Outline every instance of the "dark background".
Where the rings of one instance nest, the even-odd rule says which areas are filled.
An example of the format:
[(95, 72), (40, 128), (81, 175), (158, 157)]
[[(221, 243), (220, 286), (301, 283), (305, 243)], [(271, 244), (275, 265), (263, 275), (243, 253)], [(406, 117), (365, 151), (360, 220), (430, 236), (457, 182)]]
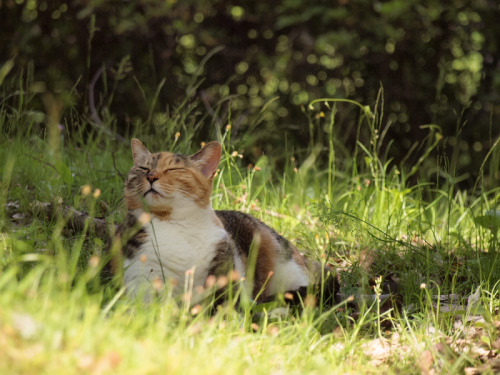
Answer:
[[(250, 161), (265, 152), (278, 167), (283, 164), (284, 150), (292, 148), (299, 159), (306, 157), (312, 143), (328, 145), (321, 123), (313, 117), (326, 107), (318, 104), (312, 112), (306, 104), (317, 98), (349, 98), (374, 108), (379, 90), (383, 87), (383, 115), (379, 131), (388, 130), (379, 151), (399, 169), (410, 168), (425, 151), (426, 138), (430, 132), (421, 125), (437, 124), (443, 137), (438, 146), (427, 158), (426, 173), (443, 177), (443, 170), (467, 189), (475, 184), (481, 165), (499, 135), (500, 93), (499, 47), (500, 43), (500, 4), (495, 0), (450, 0), (445, 2), (401, 0), (376, 1), (368, 0), (196, 1), (190, 0), (78, 1), (0, 0), (0, 64), (9, 63), (10, 72), (4, 64), (1, 102), (4, 107), (12, 104), (20, 85), (32, 94), (32, 109), (46, 110), (43, 98), (48, 92), (64, 102), (62, 122), (69, 132), (96, 122), (125, 136), (149, 126), (164, 127), (175, 108), (194, 102), (191, 116), (203, 118), (208, 125), (197, 128), (196, 141), (209, 139), (231, 122), (233, 139), (240, 140)], [(335, 128), (336, 144), (347, 156), (354, 146), (360, 113), (354, 105), (338, 104)], [(498, 187), (500, 156), (497, 146), (485, 165), (485, 184)], [(370, 131), (361, 126), (360, 140), (369, 143)], [(43, 131), (45, 120), (35, 116), (27, 123), (36, 122)], [(89, 87), (95, 102), (89, 103)], [(318, 128), (311, 132), (310, 123)]]

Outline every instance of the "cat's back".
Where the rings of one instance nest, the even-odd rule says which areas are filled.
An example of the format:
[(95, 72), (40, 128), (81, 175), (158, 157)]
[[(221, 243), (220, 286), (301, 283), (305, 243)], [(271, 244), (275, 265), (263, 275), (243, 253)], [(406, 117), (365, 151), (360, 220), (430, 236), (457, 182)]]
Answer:
[(243, 250), (249, 249), (255, 241), (255, 236), (259, 235), (261, 243), (264, 240), (282, 249), (286, 252), (290, 252), (295, 248), (289, 241), (267, 225), (253, 216), (239, 211), (227, 210), (214, 211), (223, 224), (225, 229), (231, 237), (237, 246)]
[[(236, 250), (247, 268), (249, 259), (255, 256), (255, 267), (249, 266), (255, 268), (253, 294), (258, 295), (262, 289), (261, 297), (265, 297), (289, 290), (294, 290), (308, 285), (311, 279), (304, 257), (300, 254), (297, 248), (281, 235), (264, 223), (252, 216), (238, 211), (215, 211), (235, 245)], [(253, 248), (256, 252), (252, 255)]]

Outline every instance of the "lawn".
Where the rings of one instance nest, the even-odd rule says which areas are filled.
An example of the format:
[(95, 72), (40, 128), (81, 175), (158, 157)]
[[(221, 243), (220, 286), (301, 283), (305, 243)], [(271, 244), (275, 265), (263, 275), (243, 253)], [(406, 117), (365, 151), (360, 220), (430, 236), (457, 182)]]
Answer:
[[(123, 179), (132, 164), (129, 138), (138, 136), (150, 149), (189, 153), (200, 147), (192, 139), (197, 126), (188, 106), (169, 113), (162, 126), (139, 125), (126, 138), (116, 137), (111, 123), (89, 126), (83, 114), (69, 113), (60, 124), (56, 105), (45, 115), (19, 99), (19, 107), (0, 106), (0, 374), (312, 374), (339, 373), (370, 374), (495, 373), (500, 371), (500, 299), (499, 188), (486, 183), (482, 171), (473, 191), (459, 190), (452, 168), (440, 166), (444, 179), (433, 178), (425, 162), (441, 139), (438, 127), (428, 126), (429, 136), (421, 143), (422, 157), (402, 170), (384, 159), (379, 143), (383, 121), (376, 109), (359, 105), (360, 126), (369, 127), (371, 139), (358, 141), (354, 151), (345, 150), (334, 140), (336, 102), (325, 100), (310, 104), (303, 124), (330, 140), (327, 149), (310, 146), (306, 151), (288, 147), (278, 167), (263, 154), (254, 165), (248, 165), (242, 135), (232, 136), (231, 123), (212, 135), (224, 145), (223, 159), (215, 179), (211, 205), (216, 209), (238, 209), (260, 218), (295, 243), (307, 256), (334, 265), (340, 276), (343, 302), (328, 311), (307, 302), (301, 311), (277, 314), (274, 306), (224, 307), (212, 315), (206, 305), (194, 307), (175, 299), (147, 304), (125, 297), (122, 285), (101, 282), (99, 274), (107, 237), (96, 228), (96, 218), (103, 220), (111, 228), (125, 217), (122, 195)], [(486, 165), (497, 155), (498, 139), (482, 165)], [(76, 210), (84, 218), (75, 224), (68, 210)], [(356, 306), (346, 304), (354, 298)]]

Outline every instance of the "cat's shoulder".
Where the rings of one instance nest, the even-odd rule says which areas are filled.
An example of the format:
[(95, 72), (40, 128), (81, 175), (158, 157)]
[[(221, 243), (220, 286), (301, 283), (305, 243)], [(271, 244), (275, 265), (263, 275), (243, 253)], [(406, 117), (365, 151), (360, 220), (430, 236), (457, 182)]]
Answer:
[(265, 225), (264, 223), (253, 216), (249, 214), (240, 211), (230, 210), (216, 210), (215, 212), (217, 216), (223, 223), (226, 226), (234, 227), (249, 226), (257, 228), (261, 225)]
[(247, 232), (250, 234), (258, 231), (263, 232), (261, 231), (267, 232), (281, 242), (281, 241), (285, 240), (281, 235), (268, 225), (250, 214), (239, 211), (231, 210), (217, 210), (215, 212), (218, 218), (220, 219), (224, 226), (229, 232), (241, 234)]

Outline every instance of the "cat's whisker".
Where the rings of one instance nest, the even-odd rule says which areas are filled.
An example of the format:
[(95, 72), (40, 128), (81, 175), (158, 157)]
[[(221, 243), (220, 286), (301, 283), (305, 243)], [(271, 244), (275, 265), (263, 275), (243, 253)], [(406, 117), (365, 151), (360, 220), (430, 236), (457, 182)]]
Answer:
[(198, 197), (194, 194), (188, 191), (180, 189), (177, 190), (180, 192), (184, 195), (188, 197), (195, 198), (196, 198)]

